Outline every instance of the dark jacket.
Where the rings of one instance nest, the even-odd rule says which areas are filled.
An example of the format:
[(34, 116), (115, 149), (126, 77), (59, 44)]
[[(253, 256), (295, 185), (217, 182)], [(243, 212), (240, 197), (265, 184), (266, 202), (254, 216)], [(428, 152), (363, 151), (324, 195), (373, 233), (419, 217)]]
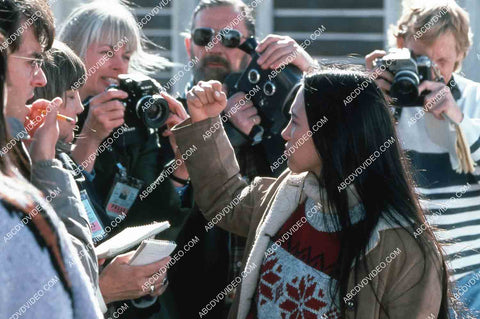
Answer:
[[(128, 175), (143, 181), (143, 186), (140, 190), (139, 195), (125, 218), (109, 235), (113, 235), (127, 227), (148, 224), (154, 221), (170, 221), (170, 228), (156, 236), (156, 238), (176, 241), (178, 249), (183, 247), (183, 239), (180, 233), (192, 211), (191, 205), (182, 206), (182, 202), (170, 179), (166, 178), (155, 186), (152, 192), (141, 200), (140, 195), (152, 185), (160, 175), (165, 165), (170, 158), (164, 153), (171, 154), (171, 152), (164, 152), (160, 146), (158, 131), (150, 129), (148, 130), (135, 128), (134, 130), (123, 133), (111, 146), (97, 156), (95, 161), (94, 170), (93, 189), (101, 205), (105, 209), (109, 194), (114, 182), (115, 176), (118, 171), (116, 163), (121, 163), (126, 169)], [(161, 309), (160, 313), (163, 317), (171, 319), (179, 318), (176, 304), (180, 301), (174, 300), (170, 287), (160, 298)], [(157, 307), (153, 306), (144, 310), (137, 309), (132, 306), (130, 310), (122, 316), (126, 318), (142, 318), (152, 311), (158, 312)], [(79, 125), (83, 126), (85, 118), (88, 113), (88, 104), (84, 103), (85, 110), (79, 118)]]
[[(167, 159), (162, 158), (158, 135), (156, 130), (136, 129), (126, 132), (113, 142), (112, 147), (108, 148), (97, 157), (94, 165), (95, 175), (93, 182), (94, 188), (103, 206), (106, 206), (109, 194), (114, 182), (115, 174), (119, 171), (115, 163), (121, 163), (126, 169), (129, 176), (142, 180), (144, 183), (140, 193), (153, 183), (159, 176)], [(166, 178), (163, 182), (159, 183), (147, 197), (142, 199), (138, 196), (128, 213), (126, 218), (115, 231), (120, 231), (126, 227), (148, 224), (154, 221), (163, 221), (168, 220), (172, 227), (158, 236), (164, 239), (175, 240), (189, 214), (189, 209), (182, 209), (180, 199), (170, 179)], [(88, 112), (88, 104), (85, 104), (85, 110), (80, 118), (79, 125), (83, 125), (85, 117)]]

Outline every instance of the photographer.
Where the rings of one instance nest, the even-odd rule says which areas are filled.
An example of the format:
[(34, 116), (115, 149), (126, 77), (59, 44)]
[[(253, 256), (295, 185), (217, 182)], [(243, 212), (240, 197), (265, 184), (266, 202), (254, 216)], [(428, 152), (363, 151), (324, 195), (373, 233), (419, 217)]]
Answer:
[[(45, 62), (43, 68), (47, 81), (47, 86), (35, 89), (35, 98), (53, 99), (60, 96), (64, 101), (59, 108), (59, 113), (63, 116), (59, 123), (59, 139), (56, 145), (56, 158), (62, 162), (63, 168), (69, 172), (76, 181), (81, 197), (87, 216), (83, 217), (89, 221), (88, 236), (93, 237), (95, 243), (108, 235), (105, 230), (106, 223), (102, 217), (105, 213), (102, 207), (96, 204), (92, 199), (95, 195), (91, 188), (91, 184), (83, 175), (81, 171), (69, 156), (74, 136), (75, 118), (84, 111), (78, 91), (70, 89), (74, 83), (84, 75), (86, 70), (82, 61), (72, 50), (59, 41), (55, 41), (53, 47), (47, 53), (48, 58)], [(99, 286), (101, 290), (102, 296), (106, 303), (137, 298), (149, 294), (153, 296), (160, 296), (165, 290), (167, 281), (163, 284), (164, 276), (160, 276), (154, 286), (153, 292), (136, 288), (142, 285), (156, 272), (167, 263), (167, 259), (146, 266), (130, 266), (128, 262), (133, 252), (118, 256), (100, 271)], [(69, 232), (75, 231), (71, 221), (79, 218), (73, 215), (65, 223)], [(87, 247), (93, 250), (93, 242)]]
[[(130, 197), (123, 203), (127, 216), (123, 226), (144, 224), (156, 220), (169, 220), (173, 227), (167, 231), (171, 234), (170, 238), (174, 240), (176, 228), (181, 226), (182, 214), (179, 210), (181, 201), (169, 179), (157, 185), (154, 193), (141, 200), (138, 194), (154, 182), (160, 174), (159, 164), (162, 160), (156, 131), (146, 127), (130, 127), (120, 137), (111, 135), (112, 131), (125, 123), (127, 119), (127, 112), (121, 100), (129, 97), (128, 93), (120, 90), (106, 90), (111, 84), (119, 85), (118, 75), (134, 70), (143, 73), (151, 71), (153, 66), (157, 68), (167, 65), (166, 59), (147, 53), (144, 49), (145, 41), (132, 13), (127, 7), (117, 1), (108, 1), (97, 1), (79, 6), (67, 19), (58, 37), (75, 51), (84, 61), (87, 70), (84, 86), (79, 89), (80, 95), (84, 103), (85, 111), (80, 118), (81, 132), (75, 143), (72, 155), (76, 163), (83, 166), (84, 170), (89, 173), (104, 205), (107, 209), (119, 199), (113, 197), (112, 190), (120, 184), (117, 177), (124, 173), (137, 183), (121, 182), (135, 189), (137, 195)], [(180, 165), (173, 175), (185, 176), (186, 171), (184, 165)], [(167, 126), (180, 119), (176, 114), (172, 114), (167, 121)], [(95, 164), (90, 160), (96, 156)]]
[[(198, 59), (193, 70), (193, 79), (187, 89), (201, 81), (216, 80), (224, 83), (227, 76), (233, 72), (239, 72), (245, 69), (251, 61), (250, 55), (236, 48), (228, 48), (218, 39), (217, 35), (226, 28), (230, 28), (229, 37), (238, 37), (241, 44), (248, 37), (255, 37), (255, 23), (251, 7), (239, 0), (202, 0), (196, 8), (192, 18), (190, 34), (185, 40), (186, 49), (190, 59)], [(291, 63), (304, 72), (318, 67), (317, 63), (296, 41), (289, 37), (270, 34), (262, 40), (256, 50), (260, 55), (258, 62), (262, 69), (277, 69), (286, 61), (289, 56), (294, 56)], [(255, 125), (262, 124), (257, 108), (247, 96), (247, 92), (238, 92), (229, 98), (224, 113), (231, 114), (230, 123), (243, 134), (248, 136)], [(265, 151), (260, 145), (252, 146), (246, 145), (235, 149), (242, 174), (250, 180), (257, 176), (275, 176), (280, 173), (281, 169), (274, 173), (270, 170)], [(245, 100), (245, 105), (241, 106), (238, 111), (231, 111), (240, 100)], [(278, 148), (282, 149), (283, 140)], [(235, 24), (236, 20), (241, 22)]]
[[(398, 48), (408, 48), (417, 56), (426, 55), (433, 63), (431, 72), (433, 80), (424, 80), (418, 87), (419, 93), (426, 94), (422, 107), (396, 107), (398, 133), (415, 169), (416, 175), (417, 192), (428, 201), (422, 202), (427, 213), (427, 219), (431, 225), (438, 228), (436, 235), (442, 243), (450, 243), (444, 247), (447, 259), (452, 269), (452, 280), (456, 280), (455, 298), (464, 302), (466, 306), (475, 311), (480, 310), (480, 285), (473, 285), (466, 292), (462, 287), (475, 276), (480, 269), (479, 249), (480, 245), (480, 221), (477, 216), (480, 186), (478, 182), (480, 173), (478, 166), (480, 157), (480, 84), (467, 79), (457, 73), (471, 45), (472, 36), (470, 31), (468, 13), (453, 1), (442, 1), (434, 3), (416, 4), (405, 12), (398, 22), (394, 34)], [(462, 159), (457, 154), (458, 143), (462, 140), (451, 127), (450, 120), (457, 123), (464, 136), (466, 147), (477, 167), (467, 172), (460, 172)], [(392, 84), (396, 81), (393, 74), (385, 71), (375, 81), (387, 96), (391, 95)], [(385, 56), (385, 51), (375, 51), (365, 57), (367, 69), (374, 71), (374, 60)], [(421, 236), (421, 229), (416, 235)]]
[[(125, 227), (146, 224), (156, 221), (169, 220), (171, 228), (159, 234), (164, 239), (175, 240), (189, 212), (189, 208), (182, 208), (181, 199), (169, 178), (157, 183), (161, 171), (160, 164), (162, 159), (156, 130), (143, 126), (129, 126), (122, 135), (117, 134), (115, 129), (130, 121), (132, 116), (121, 101), (131, 96), (127, 92), (120, 90), (106, 90), (110, 85), (120, 85), (119, 76), (133, 70), (144, 73), (167, 65), (167, 61), (161, 57), (147, 53), (144, 48), (146, 44), (144, 37), (130, 9), (118, 1), (97, 1), (82, 5), (75, 9), (67, 19), (58, 37), (73, 49), (76, 54), (84, 61), (87, 71), (86, 75), (73, 87), (78, 88), (85, 110), (80, 117), (81, 132), (74, 145), (72, 156), (77, 165), (82, 167), (88, 179), (92, 181), (102, 205), (112, 219), (125, 213), (127, 217), (111, 233), (118, 232)], [(173, 318), (176, 311), (168, 290), (162, 296), (162, 313), (167, 312)], [(187, 116), (184, 110), (177, 113), (171, 110), (165, 125), (170, 127)], [(188, 177), (184, 165), (180, 165), (170, 177)], [(152, 189), (146, 196), (140, 198), (139, 194)], [(117, 189), (127, 190), (130, 195), (124, 196), (125, 192)], [(142, 316), (138, 313), (132, 315), (138, 318)], [(164, 135), (170, 134), (169, 130), (165, 130)], [(120, 206), (121, 210), (114, 210)]]
[[(43, 51), (52, 45), (54, 36), (53, 18), (49, 8), (40, 2), (29, 1), (19, 4), (25, 15), (22, 19), (22, 25), (35, 15), (41, 15), (42, 19), (23, 33), (23, 37), (9, 47), (13, 52), (8, 62), (8, 91), (11, 97), (8, 101), (6, 107), (6, 114), (9, 120), (11, 134), (14, 138), (10, 142), (23, 138), (19, 145), (26, 169), (25, 177), (31, 180), (33, 184), (45, 194), (57, 194), (52, 197), (51, 203), (56, 213), (65, 226), (70, 239), (89, 278), (92, 286), (96, 289), (95, 293), (102, 310), (106, 311), (100, 289), (104, 290), (104, 297), (107, 302), (111, 301), (110, 295), (116, 291), (105, 284), (99, 286), (99, 279), (97, 258), (93, 249), (92, 236), (86, 213), (81, 200), (80, 194), (74, 180), (67, 171), (63, 169), (61, 162), (55, 158), (55, 148), (59, 133), (56, 128), (57, 124), (61, 128), (60, 132), (61, 136), (65, 133), (65, 124), (42, 122), (67, 103), (67, 99), (57, 99), (58, 95), (42, 96), (50, 100), (40, 100), (35, 98), (34, 90), (44, 87), (47, 83), (47, 78), (41, 67), (45, 62)], [(7, 21), (13, 19), (13, 1), (6, 1), (2, 3), (3, 24), (2, 28), (6, 28)], [(35, 102), (30, 106), (24, 105), (33, 98)], [(117, 276), (118, 272), (112, 276), (106, 276), (107, 271), (103, 277), (109, 278)], [(28, 151), (23, 149), (24, 144), (29, 147)], [(68, 267), (72, 267), (73, 263), (69, 260)], [(47, 116), (41, 116), (44, 110)], [(49, 83), (50, 88), (56, 83)], [(28, 134), (33, 138), (28, 140)], [(55, 111), (51, 108), (55, 104)], [(121, 264), (120, 260), (115, 265)]]

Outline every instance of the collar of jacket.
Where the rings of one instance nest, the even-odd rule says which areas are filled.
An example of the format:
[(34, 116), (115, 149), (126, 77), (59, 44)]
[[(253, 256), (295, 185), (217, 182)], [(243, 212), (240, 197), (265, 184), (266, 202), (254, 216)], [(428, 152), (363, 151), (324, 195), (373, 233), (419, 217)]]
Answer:
[[(290, 173), (280, 185), (276, 193), (275, 197), (272, 201), (263, 220), (257, 229), (255, 241), (249, 255), (245, 266), (245, 270), (240, 274), (243, 278), (241, 285), (237, 318), (246, 318), (250, 309), (251, 302), (253, 301), (263, 259), (269, 243), (271, 239), (295, 210), (307, 197), (313, 200), (317, 205), (320, 204), (320, 192), (325, 190), (319, 188), (317, 179), (313, 173), (304, 172), (299, 174)], [(348, 193), (349, 207), (353, 207), (359, 203), (355, 192), (353, 186), (349, 186), (346, 190)], [(246, 273), (247, 268), (250, 272)]]
[(462, 94), (459, 87), (458, 88), (458, 84), (455, 80), (455, 74), (453, 74), (450, 81), (447, 84), (447, 85), (450, 89), (453, 97), (454, 97), (455, 101), (457, 101), (461, 98)]

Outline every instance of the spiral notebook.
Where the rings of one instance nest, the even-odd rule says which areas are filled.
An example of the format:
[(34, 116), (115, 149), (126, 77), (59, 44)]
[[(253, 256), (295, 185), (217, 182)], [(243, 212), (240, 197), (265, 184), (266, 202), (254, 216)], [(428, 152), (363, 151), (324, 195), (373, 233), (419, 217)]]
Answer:
[(168, 256), (175, 250), (176, 246), (175, 242), (163, 240), (148, 239), (143, 241), (137, 249), (135, 253), (129, 261), (129, 264), (133, 266), (140, 266), (150, 264), (159, 261), (164, 258)]
[(144, 240), (154, 236), (167, 229), (171, 226), (167, 220), (163, 222), (140, 226), (132, 227), (128, 227), (119, 233), (98, 246), (95, 249), (96, 254), (99, 259), (110, 258), (125, 252), (139, 244)]

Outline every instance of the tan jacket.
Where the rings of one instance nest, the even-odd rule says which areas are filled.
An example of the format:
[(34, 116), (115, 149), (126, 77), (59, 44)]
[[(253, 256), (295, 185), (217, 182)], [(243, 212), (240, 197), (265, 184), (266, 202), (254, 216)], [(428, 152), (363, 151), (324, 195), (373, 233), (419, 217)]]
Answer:
[[(250, 186), (241, 178), (233, 150), (218, 117), (193, 124), (188, 120), (176, 126), (173, 130), (178, 145), (182, 154), (195, 145), (197, 149), (186, 161), (195, 194), (195, 199), (207, 219), (228, 231), (247, 237), (246, 251), (243, 260), (244, 269), (248, 265), (246, 275), (239, 286), (228, 319), (245, 319), (248, 313), (257, 287), (261, 265), (270, 239), (281, 227), (290, 215), (307, 196), (316, 200), (315, 193), (319, 193), (318, 185), (311, 174), (294, 174), (287, 170), (278, 178), (256, 178)], [(360, 318), (365, 319), (387, 318), (376, 300), (372, 287), (392, 318), (404, 319), (437, 317), (441, 302), (441, 284), (438, 263), (432, 262), (432, 258), (425, 259), (411, 234), (401, 228), (393, 228), (382, 220), (374, 232), (368, 246), (367, 260), (368, 270), (362, 269), (355, 284), (351, 273), (348, 292), (353, 290), (354, 297), (348, 303), (346, 319)], [(367, 277), (369, 284), (360, 289), (358, 284)], [(205, 134), (207, 130), (214, 132), (208, 139)], [(401, 250), (399, 254), (392, 258), (392, 252)]]

